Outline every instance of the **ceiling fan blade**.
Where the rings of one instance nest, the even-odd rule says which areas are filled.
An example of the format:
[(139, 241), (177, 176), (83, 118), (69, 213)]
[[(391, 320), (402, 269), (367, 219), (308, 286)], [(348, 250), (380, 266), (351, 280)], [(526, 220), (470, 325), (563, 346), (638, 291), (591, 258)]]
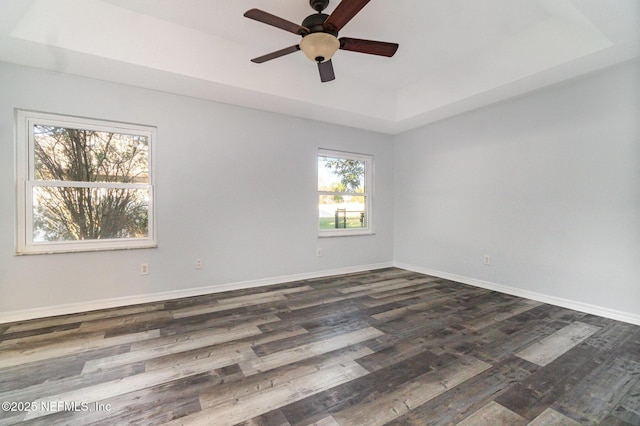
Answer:
[(371, 0), (342, 0), (335, 9), (331, 15), (327, 19), (324, 24), (324, 28), (329, 31), (338, 32)]
[(368, 40), (343, 37), (339, 39), (340, 43), (340, 49), (345, 50), (388, 57), (392, 57), (396, 52), (399, 46), (397, 43), (392, 43)]
[(299, 45), (295, 45), (276, 51), (272, 52), (262, 56), (251, 59), (252, 62), (257, 63), (263, 63), (270, 60), (275, 59), (300, 50)]
[(327, 61), (318, 63), (318, 67), (320, 75), (321, 81), (322, 83), (330, 81), (335, 80), (335, 75), (331, 59)]
[(250, 9), (243, 15), (246, 17), (284, 30), (296, 34), (301, 35), (309, 33), (309, 29), (279, 17), (258, 9)]

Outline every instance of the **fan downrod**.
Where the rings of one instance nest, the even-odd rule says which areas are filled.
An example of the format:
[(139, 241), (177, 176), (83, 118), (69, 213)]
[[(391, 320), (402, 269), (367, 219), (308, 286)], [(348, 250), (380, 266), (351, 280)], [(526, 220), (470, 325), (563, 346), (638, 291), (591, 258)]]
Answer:
[(323, 11), (329, 4), (329, 0), (310, 0), (310, 3), (311, 7), (319, 13)]

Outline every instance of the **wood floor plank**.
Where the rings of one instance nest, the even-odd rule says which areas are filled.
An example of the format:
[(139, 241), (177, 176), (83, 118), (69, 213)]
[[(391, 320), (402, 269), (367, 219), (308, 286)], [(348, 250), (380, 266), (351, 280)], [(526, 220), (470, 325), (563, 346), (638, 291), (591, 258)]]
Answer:
[(472, 357), (467, 357), (432, 372), (427, 373), (407, 383), (400, 386), (394, 391), (375, 400), (360, 404), (332, 415), (341, 426), (367, 426), (382, 425), (402, 415), (478, 374), (492, 366)]
[(357, 292), (370, 292), (375, 291), (381, 288), (389, 289), (391, 288), (395, 289), (403, 287), (415, 285), (402, 278), (397, 278), (395, 279), (386, 280), (373, 283), (362, 284), (358, 285), (345, 287), (338, 290), (341, 293), (347, 294)]
[(461, 422), (457, 423), (457, 426), (494, 426), (498, 425), (523, 426), (528, 424), (528, 420), (511, 411), (494, 401), (491, 401), (483, 407)]
[(163, 320), (166, 322), (172, 319), (172, 315), (171, 312), (162, 310), (156, 310), (154, 311), (136, 313), (108, 318), (102, 319), (97, 319), (82, 322), (78, 330), (79, 332), (88, 331), (105, 331), (111, 329), (126, 327), (154, 320)]
[(362, 294), (356, 293), (347, 294), (336, 296), (332, 296), (324, 298), (303, 299), (287, 303), (291, 311), (293, 312), (305, 309), (307, 309), (319, 306), (330, 306), (336, 303), (360, 297), (362, 297)]
[(313, 329), (307, 331), (307, 328), (302, 328), (306, 332), (292, 336), (271, 341), (256, 342), (253, 348), (257, 355), (262, 357), (274, 353), (298, 347), (344, 334), (350, 333), (370, 327), (369, 322), (356, 318), (352, 320), (340, 323), (338, 327), (325, 327)]
[(70, 344), (75, 341), (86, 341), (94, 339), (105, 339), (105, 330), (99, 331), (90, 331), (80, 332), (78, 327), (73, 329), (60, 331), (58, 330), (48, 333), (39, 334), (26, 337), (20, 337), (13, 339), (7, 339), (0, 344), (0, 354), (7, 354), (16, 353), (24, 349), (33, 350), (37, 348), (43, 348), (55, 346), (59, 346), (62, 340)]
[(275, 410), (246, 421), (238, 424), (238, 426), (292, 426), (288, 421), (284, 415), (280, 410)]
[(76, 341), (71, 343), (62, 341), (58, 341), (49, 345), (32, 348), (21, 348), (4, 350), (0, 352), (0, 369), (21, 364), (29, 363), (92, 350), (129, 343), (157, 337), (161, 336), (157, 329), (149, 331), (109, 338), (103, 338), (104, 333), (95, 333), (91, 337)]
[(160, 302), (126, 307), (68, 315), (60, 317), (55, 317), (39, 319), (18, 323), (9, 327), (5, 334), (38, 329), (54, 325), (59, 326), (66, 324), (82, 323), (94, 320), (101, 320), (114, 317), (123, 316), (159, 310), (163, 309), (164, 305)]
[(255, 326), (249, 327), (239, 327), (219, 333), (212, 332), (205, 335), (193, 336), (191, 339), (175, 343), (159, 344), (152, 348), (137, 350), (104, 358), (90, 360), (85, 365), (83, 371), (84, 374), (100, 370), (142, 361), (146, 361), (164, 356), (219, 344), (261, 334), (261, 331)]
[(421, 354), (428, 353), (429, 360), (438, 356), (429, 351), (429, 342), (427, 339), (419, 338), (397, 343), (386, 348), (375, 352), (365, 357), (361, 358), (358, 362), (369, 371), (373, 372), (409, 359)]
[[(72, 335), (78, 332), (78, 329), (82, 323), (78, 322), (74, 322), (72, 323), (64, 324), (45, 327), (5, 334), (0, 334), (0, 348), (4, 348), (21, 344), (23, 342), (28, 342), (28, 344), (39, 341), (56, 339), (66, 335)], [(10, 326), (5, 326), (5, 330), (10, 328)]]
[[(91, 403), (122, 394), (150, 387), (217, 369), (229, 365), (236, 364), (241, 361), (256, 355), (248, 348), (243, 352), (233, 351), (225, 356), (220, 356), (197, 360), (186, 363), (133, 375), (120, 379), (110, 381), (57, 394), (55, 398), (61, 401), (83, 403)], [(46, 410), (29, 412), (24, 419), (36, 418), (49, 414)], [(37, 405), (41, 406), (45, 400), (41, 398), (35, 401)]]
[(45, 363), (31, 363), (26, 367), (23, 365), (18, 365), (0, 370), (0, 395), (7, 393), (10, 395), (15, 394), (18, 389), (39, 384), (45, 381), (55, 381), (63, 379), (70, 376), (80, 375), (86, 360), (80, 360), (58, 359), (49, 361)]
[(423, 280), (415, 280), (407, 281), (407, 285), (398, 285), (389, 290), (383, 291), (376, 291), (370, 294), (369, 293), (369, 297), (376, 299), (382, 299), (416, 291), (426, 290), (426, 289), (438, 287), (439, 286), (438, 281), (432, 278), (428, 278)]
[(507, 307), (507, 309), (502, 309), (498, 312), (494, 312), (479, 316), (470, 321), (465, 322), (462, 325), (474, 331), (478, 331), (491, 325), (497, 322), (500, 322), (539, 306), (542, 304), (541, 302), (525, 300), (526, 301), (517, 301), (512, 305)]
[(281, 351), (240, 363), (240, 366), (246, 376), (268, 371), (279, 366), (296, 362), (300, 360), (365, 341), (382, 335), (383, 333), (372, 327), (367, 328), (336, 336), (320, 341), (294, 348)]
[(408, 425), (449, 425), (458, 423), (483, 407), (511, 388), (514, 384), (529, 377), (538, 367), (522, 359), (513, 356), (506, 359), (446, 392), (417, 407), (389, 424), (395, 426)]
[[(288, 405), (281, 409), (292, 424), (310, 424), (320, 420), (330, 414), (335, 413), (366, 401), (372, 400), (381, 395), (387, 394), (402, 384), (439, 367), (445, 360), (430, 353), (424, 352), (372, 372), (372, 373)], [(366, 356), (356, 360), (361, 366)]]
[[(214, 313), (175, 319), (171, 322), (160, 326), (160, 330), (161, 336), (180, 336), (186, 334), (224, 327), (230, 327), (246, 325), (255, 325), (259, 326), (280, 321), (280, 318), (276, 315), (278, 310), (271, 307), (264, 308), (257, 308), (250, 310), (225, 311), (220, 313)], [(139, 344), (145, 343), (141, 341)]]
[(351, 346), (303, 360), (295, 363), (282, 366), (268, 372), (258, 374), (245, 378), (241, 383), (223, 384), (201, 394), (200, 401), (203, 408), (211, 408), (247, 396), (264, 389), (288, 382), (298, 377), (302, 377), (344, 363), (349, 363), (369, 354), (371, 350), (362, 345), (355, 344)]
[[(640, 424), (640, 381), (636, 381), (634, 385), (630, 388), (621, 400), (618, 406), (612, 411), (612, 415), (631, 424)], [(615, 388), (611, 391), (616, 392)]]
[(150, 372), (174, 368), (175, 365), (182, 366), (197, 365), (201, 363), (211, 362), (215, 369), (245, 361), (251, 360), (256, 358), (256, 354), (252, 351), (249, 342), (234, 342), (226, 344), (221, 344), (208, 347), (200, 348), (178, 353), (165, 355), (160, 357), (149, 359), (145, 361), (145, 371)]
[[(570, 424), (640, 425), (640, 327), (592, 315), (392, 267), (123, 307), (0, 325), (0, 402), (36, 402), (38, 411), (0, 410), (0, 425), (110, 425), (213, 424), (305, 426), (311, 424), (416, 426), (466, 424)], [(110, 410), (62, 411), (45, 405), (50, 400), (64, 404), (97, 404)]]
[(613, 411), (615, 407), (619, 405), (626, 393), (640, 382), (640, 363), (615, 357), (611, 357), (590, 373), (569, 392), (565, 393), (552, 407), (558, 411), (584, 422), (596, 424), (601, 423), (609, 412)]
[(237, 368), (228, 367), (194, 375), (154, 386), (105, 399), (97, 402), (110, 409), (98, 410), (82, 413), (60, 412), (31, 420), (29, 424), (40, 424), (45, 425), (56, 424), (86, 426), (84, 425), (115, 425), (138, 424), (147, 426), (165, 423), (195, 412), (200, 412), (198, 397), (200, 393), (223, 382), (230, 382), (241, 379), (243, 373)]
[(633, 426), (640, 425), (640, 414), (637, 410), (629, 409), (625, 407), (619, 406), (609, 415), (603, 420), (601, 424), (605, 426), (610, 425)]
[(247, 300), (235, 303), (217, 304), (213, 306), (193, 307), (177, 310), (173, 312), (173, 317), (177, 319), (187, 317), (230, 310), (234, 309), (262, 304), (268, 304), (274, 302), (283, 301), (287, 300), (285, 296), (281, 294), (272, 294), (258, 297), (253, 300)]
[(513, 354), (518, 353), (550, 335), (567, 326), (565, 322), (550, 321), (546, 319), (539, 320), (532, 318), (527, 323), (523, 323), (510, 333), (496, 339), (488, 342), (473, 351), (473, 355), (488, 362), (497, 362), (507, 358)]
[(340, 426), (338, 422), (332, 417), (334, 416), (329, 416), (321, 419), (313, 423), (313, 426)]
[(309, 374), (278, 385), (199, 412), (167, 424), (194, 425), (233, 425), (281, 407), (297, 400), (368, 374), (366, 370), (353, 361), (326, 368), (322, 371)]
[[(342, 289), (337, 290), (337, 296), (332, 296), (325, 299), (305, 300), (293, 301), (290, 305), (292, 311), (309, 308), (317, 306), (336, 303), (364, 297), (369, 297), (374, 298), (379, 295), (387, 294), (390, 292), (395, 292), (399, 289), (409, 288), (411, 292), (416, 291), (415, 288), (421, 286), (412, 282), (399, 279), (375, 283), (373, 288), (368, 288), (369, 284), (352, 287), (346, 291)], [(372, 306), (385, 305), (394, 301), (386, 299), (378, 301), (373, 301), (367, 302)], [(409, 297), (399, 299), (403, 300)], [(428, 285), (429, 288), (433, 286)]]
[[(230, 323), (223, 321), (217, 321), (203, 328), (197, 328), (185, 327), (181, 332), (163, 333), (162, 332), (167, 330), (161, 329), (161, 336), (162, 337), (135, 342), (131, 344), (131, 351), (136, 351), (155, 348), (162, 346), (175, 344), (212, 335), (233, 336), (234, 330), (239, 330), (241, 334), (245, 333), (247, 329), (252, 329), (261, 325), (281, 321), (274, 315), (268, 315), (266, 316), (260, 316), (256, 318), (247, 318), (242, 321), (237, 321)], [(295, 326), (287, 325), (287, 329)]]
[(234, 296), (223, 298), (217, 300), (218, 304), (223, 305), (235, 305), (239, 303), (246, 302), (253, 305), (255, 301), (260, 299), (264, 297), (268, 297), (274, 295), (287, 295), (309, 291), (314, 289), (307, 285), (302, 285), (294, 287), (281, 289), (269, 291), (263, 293), (255, 294), (251, 294), (240, 296)]
[(411, 301), (421, 301), (429, 298), (439, 293), (438, 289), (433, 288), (429, 287), (431, 288), (420, 289), (410, 292), (376, 299), (368, 300), (363, 302), (364, 305), (370, 307), (375, 307), (384, 305), (388, 305), (400, 302)]
[(289, 327), (288, 329), (278, 330), (247, 337), (200, 348), (192, 349), (181, 352), (173, 353), (145, 360), (145, 369), (148, 371), (169, 367), (176, 364), (182, 364), (201, 359), (216, 357), (226, 357), (235, 353), (246, 353), (247, 349), (273, 340), (286, 339), (290, 337), (306, 333), (306, 331), (295, 327)]
[(431, 298), (429, 301), (418, 301), (398, 308), (387, 310), (371, 316), (375, 319), (380, 320), (390, 320), (410, 314), (412, 312), (423, 311), (450, 303), (450, 298), (443, 295)]
[[(26, 387), (14, 392), (0, 396), (2, 401), (10, 401), (14, 402), (25, 401), (35, 401), (39, 404), (42, 402), (54, 401), (71, 402), (73, 400), (58, 399), (59, 395), (64, 395), (67, 393), (75, 393), (79, 389), (89, 388), (92, 386), (98, 386), (110, 382), (114, 383), (127, 378), (140, 374), (144, 372), (144, 365), (141, 363), (137, 363), (105, 371), (101, 371), (92, 374), (71, 376), (66, 378), (50, 382), (45, 382), (35, 385)], [(83, 400), (84, 395), (81, 394), (80, 399), (73, 401), (92, 402)], [(40, 410), (43, 416), (52, 411)]]
[(516, 353), (516, 355), (522, 358), (541, 366), (545, 366), (598, 331), (600, 327), (595, 326), (578, 322), (576, 322), (535, 343), (525, 349)]
[(238, 296), (227, 297), (216, 300), (208, 306), (197, 305), (180, 309), (173, 309), (173, 318), (180, 318), (230, 310), (245, 307), (287, 300), (286, 295), (292, 293), (305, 292), (313, 289), (308, 286), (303, 286), (298, 288), (292, 288), (276, 290), (261, 293)]
[(628, 359), (636, 362), (640, 362), (640, 327), (634, 325), (634, 329), (628, 333), (627, 337), (620, 340), (611, 351), (614, 351), (617, 357)]
[(545, 367), (539, 369), (526, 378), (514, 384), (509, 390), (495, 398), (497, 402), (524, 417), (531, 420), (553, 405), (556, 401), (569, 392), (585, 377), (605, 361), (608, 355), (599, 349), (583, 344), (575, 347)]
[(359, 313), (364, 307), (360, 304), (348, 299), (349, 300), (339, 301), (328, 306), (324, 305), (315, 306), (290, 312), (284, 312), (277, 315), (282, 321), (290, 321), (299, 324), (307, 323), (311, 321), (324, 320), (329, 317), (333, 316), (348, 315), (346, 316), (358, 315)]
[(396, 318), (390, 321), (380, 322), (374, 326), (387, 334), (392, 336), (396, 341), (414, 339), (420, 337), (427, 336), (439, 330), (453, 326), (459, 323), (461, 319), (456, 316), (460, 308), (454, 308), (444, 307), (441, 309), (425, 312), (417, 312), (411, 315), (406, 315), (403, 317)]
[[(582, 319), (581, 321), (589, 324), (602, 327), (600, 331), (591, 336), (585, 343), (594, 346), (594, 347), (614, 351), (623, 346), (628, 340), (633, 339), (634, 326), (630, 324), (615, 322), (605, 325), (600, 325), (598, 321), (594, 321), (590, 319)], [(623, 350), (623, 354), (627, 353), (627, 351)]]
[(548, 408), (544, 411), (528, 424), (528, 426), (548, 426), (552, 425), (573, 426), (579, 426), (580, 423), (558, 412), (551, 408)]

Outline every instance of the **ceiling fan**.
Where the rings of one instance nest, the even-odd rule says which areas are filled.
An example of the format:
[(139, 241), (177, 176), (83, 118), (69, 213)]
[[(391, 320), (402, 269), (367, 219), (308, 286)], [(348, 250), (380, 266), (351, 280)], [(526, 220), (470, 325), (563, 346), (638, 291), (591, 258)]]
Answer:
[(255, 63), (262, 63), (297, 51), (302, 50), (309, 59), (317, 63), (321, 81), (326, 82), (334, 80), (335, 76), (331, 58), (338, 49), (388, 57), (392, 57), (400, 46), (396, 43), (392, 43), (344, 37), (338, 38), (338, 32), (371, 0), (342, 0), (330, 16), (321, 12), (329, 5), (329, 0), (310, 0), (310, 6), (318, 12), (304, 19), (301, 25), (296, 24), (287, 20), (258, 9), (250, 9), (243, 16), (287, 31), (302, 36), (300, 43), (250, 60)]

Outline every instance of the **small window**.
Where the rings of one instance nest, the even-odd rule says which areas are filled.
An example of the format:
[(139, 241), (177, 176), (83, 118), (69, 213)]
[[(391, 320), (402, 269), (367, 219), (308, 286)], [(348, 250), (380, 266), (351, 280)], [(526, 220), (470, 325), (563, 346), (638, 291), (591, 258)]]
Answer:
[(373, 226), (371, 210), (372, 179), (373, 157), (368, 155), (322, 150), (318, 151), (318, 213), (319, 236), (336, 236), (370, 234), (373, 232)]
[(152, 247), (156, 245), (154, 225), (152, 149), (155, 137), (155, 128), (144, 126), (26, 111), (17, 111), (17, 157), (18, 209), (17, 250), (18, 254)]

